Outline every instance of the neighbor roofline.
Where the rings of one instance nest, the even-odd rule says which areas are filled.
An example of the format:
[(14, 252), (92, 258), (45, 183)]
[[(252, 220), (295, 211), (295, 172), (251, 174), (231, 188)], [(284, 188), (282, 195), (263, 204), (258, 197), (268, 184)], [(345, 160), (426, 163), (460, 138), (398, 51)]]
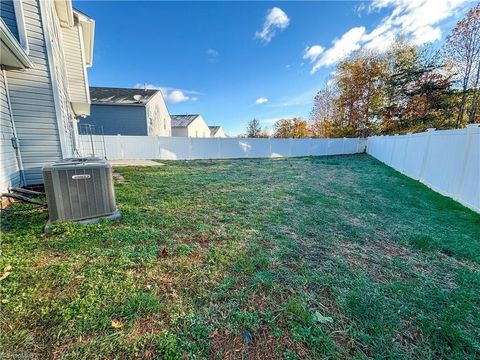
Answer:
[(116, 103), (98, 102), (91, 102), (91, 105), (95, 105), (114, 106), (130, 106), (145, 107), (147, 103)]

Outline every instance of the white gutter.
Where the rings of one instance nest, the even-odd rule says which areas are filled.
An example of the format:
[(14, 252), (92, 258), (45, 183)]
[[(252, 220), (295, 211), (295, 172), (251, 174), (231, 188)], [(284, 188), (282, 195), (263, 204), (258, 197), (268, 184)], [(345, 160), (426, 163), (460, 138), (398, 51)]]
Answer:
[[(17, 40), (5, 24), (4, 20), (0, 18), (0, 36), (1, 40), (10, 51), (18, 60), (21, 65), (25, 68), (33, 68), (34, 66), (33, 62), (31, 61), (26, 52), (18, 42)], [(11, 65), (9, 64), (0, 64), (3, 65)]]

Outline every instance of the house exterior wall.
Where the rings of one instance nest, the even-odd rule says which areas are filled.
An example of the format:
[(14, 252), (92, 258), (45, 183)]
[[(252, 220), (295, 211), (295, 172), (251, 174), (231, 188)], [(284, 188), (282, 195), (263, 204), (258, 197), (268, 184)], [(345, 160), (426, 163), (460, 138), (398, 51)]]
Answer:
[(0, 16), (4, 21), (7, 26), (17, 40), (19, 40), (19, 36), (16, 18), (15, 13), (15, 9), (14, 7), (13, 0), (0, 0)]
[(201, 116), (198, 116), (193, 122), (189, 124), (188, 129), (188, 136), (191, 137), (210, 137), (210, 130), (209, 128)]
[(85, 118), (80, 119), (80, 124), (87, 124), (96, 126), (99, 131), (103, 126), (103, 135), (148, 135), (148, 131), (146, 117), (146, 111), (144, 106), (120, 105), (109, 105), (91, 104), (91, 115)]
[(29, 58), (34, 64), (34, 68), (23, 70), (6, 70), (6, 75), (11, 104), (22, 156), (25, 177), (28, 184), (35, 184), (43, 182), (41, 171), (41, 167), (45, 164), (62, 159), (62, 155), (55, 103), (46, 45), (44, 29), (39, 0), (22, 0), (26, 23), (26, 30), (29, 42)]
[(225, 138), (226, 136), (225, 132), (224, 132), (222, 127), (220, 127), (217, 131), (213, 137), (218, 138)]
[(77, 22), (74, 27), (66, 27), (62, 28), (62, 34), (64, 47), (63, 47), (66, 63), (66, 70), (70, 99), (74, 103), (89, 104), (89, 100), (88, 81), (86, 77), (85, 66), (83, 55), (80, 29)]
[[(20, 176), (15, 151), (10, 140), (13, 133), (13, 125), (7, 126), (11, 117), (15, 126), (23, 167), (25, 185), (39, 184), (43, 183), (41, 169), (46, 164), (77, 155), (76, 149), (78, 134), (75, 116), (72, 105), (66, 67), (70, 63), (81, 71), (85, 71), (83, 53), (78, 54), (80, 61), (71, 57), (66, 59), (64, 52), (65, 44), (54, 0), (12, 0), (1, 0), (1, 8), (0, 15), (12, 31), (16, 30), (17, 39), (23, 48), (28, 50), (28, 57), (33, 66), (25, 69), (17, 70), (7, 67), (1, 82), (2, 99), (0, 137), (2, 141), (0, 150), (2, 158), (0, 181), (0, 191), (5, 191), (7, 184), (6, 180), (16, 182)], [(11, 103), (11, 114), (7, 114), (10, 109), (3, 105), (8, 93)], [(22, 18), (15, 19), (23, 13)], [(88, 84), (84, 83), (86, 92)]]
[(75, 115), (72, 109), (66, 69), (66, 63), (63, 48), (64, 44), (59, 19), (56, 12), (54, 1), (44, 1), (40, 0), (40, 7), (42, 12), (44, 12), (44, 30), (46, 33), (47, 39), (50, 38), (52, 44), (50, 58), (50, 70), (53, 87), (54, 95), (58, 94), (57, 98), (54, 97), (56, 108), (58, 125), (63, 157), (74, 157), (76, 154), (76, 145), (75, 132), (76, 122)]
[(165, 103), (162, 93), (158, 92), (146, 105), (146, 118), (148, 129), (148, 135), (153, 136), (172, 136), (171, 121), (170, 115)]
[(187, 126), (185, 127), (172, 127), (172, 136), (177, 137), (211, 137), (210, 129), (200, 115)]
[(17, 186), (20, 182), (19, 168), (17, 163), (15, 150), (12, 145), (11, 139), (14, 135), (11, 116), (8, 104), (5, 79), (2, 71), (0, 71), (0, 192), (5, 192), (9, 186)]

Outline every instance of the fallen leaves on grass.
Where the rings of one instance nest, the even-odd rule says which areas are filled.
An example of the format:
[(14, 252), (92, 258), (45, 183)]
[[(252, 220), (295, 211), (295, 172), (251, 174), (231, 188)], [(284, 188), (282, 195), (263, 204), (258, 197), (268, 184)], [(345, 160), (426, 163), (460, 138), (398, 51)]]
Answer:
[(4, 272), (3, 274), (0, 278), (0, 282), (1, 281), (5, 279), (11, 274), (12, 267), (9, 265), (8, 265), (4, 268)]
[(158, 257), (162, 257), (163, 258), (167, 256), (168, 256), (168, 250), (165, 248), (162, 249), (162, 250), (158, 252)]
[(123, 327), (123, 322), (119, 320), (112, 320), (111, 324), (112, 328), (119, 329)]

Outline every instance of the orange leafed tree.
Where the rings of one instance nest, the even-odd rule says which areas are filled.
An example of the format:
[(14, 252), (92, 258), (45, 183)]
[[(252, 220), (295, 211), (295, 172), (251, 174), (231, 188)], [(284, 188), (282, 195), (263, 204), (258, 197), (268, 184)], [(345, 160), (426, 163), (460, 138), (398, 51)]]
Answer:
[(281, 119), (276, 121), (274, 125), (274, 137), (279, 138), (304, 138), (310, 136), (310, 132), (307, 121), (303, 119), (299, 118), (295, 118), (291, 119)]

